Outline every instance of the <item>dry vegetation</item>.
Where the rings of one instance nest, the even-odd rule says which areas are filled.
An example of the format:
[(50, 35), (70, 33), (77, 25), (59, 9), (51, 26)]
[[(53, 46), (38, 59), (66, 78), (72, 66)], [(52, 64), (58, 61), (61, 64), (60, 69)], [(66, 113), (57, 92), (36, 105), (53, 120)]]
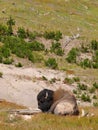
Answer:
[[(68, 116), (57, 116), (49, 114), (39, 114), (32, 116), (32, 119), (30, 120), (24, 121), (26, 120), (24, 120), (20, 117), (18, 117), (10, 119), (9, 117), (10, 117), (8, 112), (2, 111), (3, 108), (8, 109), (19, 108), (23, 108), (18, 106), (17, 105), (5, 102), (0, 102), (0, 130), (22, 130), (20, 129), (29, 130), (47, 130), (45, 129), (50, 130), (89, 130), (87, 129), (92, 130), (97, 130), (98, 128), (98, 108), (92, 108), (94, 107), (90, 108), (89, 107), (87, 108), (83, 108), (90, 113), (94, 113), (94, 116), (92, 117), (80, 117), (70, 116), (72, 117)], [(81, 111), (81, 108), (80, 109)]]
[(65, 34), (70, 35), (79, 33), (82, 37), (83, 38), (85, 37), (93, 39), (98, 39), (97, 35), (98, 33), (98, 23), (97, 14), (98, 10), (97, 5), (98, 7), (98, 1), (96, 0), (93, 1), (89, 0), (88, 1), (82, 0), (76, 1), (78, 0), (57, 0), (59, 1), (51, 0), (32, 0), (34, 1), (29, 0), (25, 0), (25, 2), (21, 0), (13, 1), (14, 0), (7, 1), (1, 0), (0, 3), (0, 22), (5, 21), (7, 20), (10, 15), (15, 19), (16, 19), (18, 26), (20, 26), (28, 28), (34, 30), (44, 31), (47, 30), (59, 30), (63, 32)]

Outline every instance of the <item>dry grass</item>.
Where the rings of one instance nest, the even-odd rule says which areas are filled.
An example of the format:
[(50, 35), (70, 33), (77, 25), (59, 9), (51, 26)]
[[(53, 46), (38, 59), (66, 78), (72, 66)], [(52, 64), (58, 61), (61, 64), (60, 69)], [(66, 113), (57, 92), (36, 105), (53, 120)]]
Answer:
[[(34, 115), (31, 120), (25, 121), (20, 118), (16, 118), (12, 120), (9, 119), (8, 116), (9, 118), (9, 113), (3, 111), (2, 113), (0, 110), (0, 130), (23, 130), (21, 129), (26, 130), (97, 130), (98, 128), (98, 108), (91, 107), (93, 108), (87, 107), (89, 108), (83, 108), (90, 113), (94, 113), (96, 115), (92, 117), (82, 117), (80, 118), (76, 116), (58, 116), (50, 114), (41, 114), (43, 113), (35, 115)], [(15, 105), (17, 104), (6, 103), (8, 102), (2, 102), (0, 105), (1, 108), (0, 109), (3, 108), (20, 108), (22, 107)], [(82, 109), (81, 107), (80, 110)]]
[[(32, 30), (42, 31), (49, 30), (60, 30), (65, 34), (70, 35), (78, 33), (83, 37), (88, 37), (92, 39), (98, 39), (97, 35), (98, 33), (98, 22), (97, 17), (98, 7), (97, 9), (98, 2), (97, 0), (91, 1), (92, 0), (87, 1), (83, 0), (76, 1), (78, 0), (72, 0), (68, 1), (62, 0), (54, 1), (56, 0), (32, 0), (34, 1), (29, 0), (25, 0), (25, 2), (21, 0), (18, 0), (14, 2), (12, 1), (14, 0), (6, 1), (1, 0), (0, 3), (0, 11), (1, 9), (0, 16), (0, 22), (6, 22), (7, 18), (11, 15), (14, 19), (15, 18), (17, 26), (22, 26), (28, 28)], [(5, 13), (2, 12), (4, 11)]]
[(9, 109), (14, 108), (12, 109), (17, 108), (15, 109), (25, 108), (25, 107), (18, 105), (14, 103), (8, 102), (4, 100), (1, 100), (0, 103), (0, 109), (6, 108), (4, 109)]

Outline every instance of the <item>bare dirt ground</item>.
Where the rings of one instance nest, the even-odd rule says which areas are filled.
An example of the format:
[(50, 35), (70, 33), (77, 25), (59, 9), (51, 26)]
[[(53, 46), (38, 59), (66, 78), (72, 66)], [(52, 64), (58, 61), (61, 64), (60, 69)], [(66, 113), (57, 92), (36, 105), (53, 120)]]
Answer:
[[(72, 90), (76, 87), (74, 86), (70, 86), (63, 83), (64, 78), (66, 77), (66, 73), (60, 71), (48, 69), (34, 68), (31, 67), (27, 68), (26, 67), (18, 68), (12, 65), (8, 65), (0, 64), (0, 72), (4, 73), (3, 74), (2, 78), (0, 78), (0, 99), (4, 99), (4, 100), (8, 101), (21, 105), (28, 107), (35, 108), (37, 107), (37, 102), (36, 98), (39, 91), (45, 88), (51, 89), (54, 90), (60, 87), (64, 88), (65, 89), (73, 91)], [(54, 82), (52, 82), (55, 77), (56, 81)]]

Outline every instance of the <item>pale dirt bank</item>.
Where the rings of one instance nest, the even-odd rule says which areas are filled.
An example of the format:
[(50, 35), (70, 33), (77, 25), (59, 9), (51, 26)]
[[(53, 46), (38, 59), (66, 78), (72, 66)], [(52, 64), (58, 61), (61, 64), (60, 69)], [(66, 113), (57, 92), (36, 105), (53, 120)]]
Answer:
[[(35, 68), (26, 68), (24, 67), (20, 68), (16, 68), (16, 67), (12, 65), (8, 65), (0, 64), (0, 72), (4, 73), (3, 74), (2, 78), (0, 78), (0, 99), (4, 99), (8, 101), (13, 102), (17, 104), (33, 108), (36, 108), (37, 106), (37, 101), (36, 99), (37, 95), (41, 89), (46, 88), (54, 90), (60, 87), (65, 88), (63, 89), (71, 90), (71, 92), (74, 88), (74, 86), (70, 86), (63, 83), (64, 78), (66, 77), (66, 73), (65, 72), (61, 72), (56, 70), (47, 69)], [(56, 78), (56, 82), (54, 83), (50, 83), (49, 81), (54, 78)], [(42, 76), (46, 77), (47, 80), (43, 80)]]

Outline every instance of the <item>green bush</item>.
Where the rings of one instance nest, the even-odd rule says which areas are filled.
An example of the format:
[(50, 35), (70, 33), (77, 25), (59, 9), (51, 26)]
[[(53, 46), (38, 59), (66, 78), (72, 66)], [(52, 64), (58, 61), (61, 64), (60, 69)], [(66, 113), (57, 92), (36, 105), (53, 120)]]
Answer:
[(46, 81), (49, 80), (44, 76), (42, 76), (42, 79)]
[(5, 25), (1, 24), (0, 25), (0, 36), (4, 36), (7, 35), (7, 27)]
[(88, 59), (87, 58), (85, 59), (84, 60), (80, 62), (80, 66), (84, 68), (87, 67), (87, 68), (91, 68), (92, 66), (92, 62)]
[(91, 93), (94, 93), (96, 89), (94, 88), (96, 87), (93, 87), (89, 89), (90, 94)]
[(23, 27), (19, 27), (17, 33), (18, 37), (22, 38), (26, 38), (27, 37), (25, 29)]
[(11, 54), (11, 50), (8, 48), (4, 46), (3, 46), (0, 51), (2, 52), (2, 56), (6, 58), (8, 58)]
[(3, 74), (4, 73), (0, 72), (0, 78), (2, 78)]
[(35, 61), (34, 56), (32, 52), (29, 52), (28, 54), (28, 58), (30, 61), (34, 63)]
[(0, 55), (0, 63), (2, 63), (3, 59), (3, 57), (1, 53)]
[(45, 60), (45, 65), (53, 69), (55, 69), (59, 66), (58, 65), (56, 61), (55, 58), (49, 58), (46, 62)]
[(27, 39), (28, 37), (30, 41), (34, 40), (38, 34), (36, 33), (38, 32), (30, 32), (28, 29), (26, 32)]
[(12, 26), (15, 25), (15, 21), (11, 16), (7, 21), (8, 28), (7, 33), (8, 35), (12, 35), (13, 33), (13, 31)]
[(3, 63), (6, 64), (12, 64), (13, 63), (13, 59), (9, 58), (7, 58), (3, 60)]
[(52, 39), (58, 41), (62, 38), (62, 33), (59, 31), (55, 31), (57, 32), (52, 31), (48, 32), (46, 31), (43, 36), (47, 39)]
[(58, 42), (52, 42), (52, 44), (50, 48), (51, 52), (55, 52), (56, 49), (61, 48), (61, 44)]
[(54, 39), (55, 37), (55, 32), (51, 31), (52, 32), (48, 32), (46, 31), (43, 36), (47, 39)]
[(91, 43), (91, 48), (94, 50), (98, 50), (98, 42), (96, 40), (92, 40)]
[(94, 102), (93, 105), (94, 107), (98, 107), (98, 102)]
[(76, 94), (77, 94), (77, 90), (73, 90), (73, 93)]
[(95, 82), (93, 85), (94, 88), (98, 89), (98, 83)]
[(95, 55), (93, 57), (93, 61), (98, 63), (98, 49), (96, 52), (95, 50)]
[(72, 48), (68, 54), (66, 60), (68, 61), (66, 62), (72, 63), (76, 63), (76, 59), (78, 55), (79, 52), (77, 48)]
[(64, 54), (64, 50), (62, 50), (61, 44), (58, 42), (53, 42), (50, 48), (50, 51), (55, 53), (57, 55), (62, 56)]
[(63, 48), (59, 48), (55, 51), (55, 55), (56, 54), (60, 56), (63, 56), (64, 54), (64, 50), (61, 49)]
[[(13, 54), (17, 54), (15, 55), (21, 58), (27, 58), (33, 62), (34, 62), (34, 57), (32, 53), (32, 48), (30, 48), (30, 43), (25, 42), (23, 39), (18, 38), (14, 36), (10, 36), (6, 37), (3, 41), (4, 42), (4, 46), (5, 48), (9, 48)], [(39, 47), (42, 49), (41, 47), (43, 46)]]
[(63, 83), (67, 84), (71, 84), (74, 83), (74, 80), (70, 78), (65, 78), (63, 82)]
[(80, 78), (78, 77), (73, 77), (73, 79), (75, 82), (79, 82), (80, 80)]
[(86, 44), (86, 47), (83, 43), (81, 46), (81, 52), (86, 53), (88, 52), (89, 48)]
[(22, 63), (18, 62), (18, 63), (14, 65), (17, 67), (23, 67)]
[(37, 41), (35, 41), (31, 43), (28, 43), (28, 48), (32, 51), (43, 51), (45, 48), (44, 44), (41, 43)]
[(56, 82), (57, 79), (55, 78), (53, 78), (49, 81), (51, 84)]
[(77, 87), (81, 90), (87, 90), (87, 85), (78, 83)]
[(92, 62), (92, 66), (95, 70), (96, 69), (98, 68), (98, 62), (94, 62), (93, 64)]
[(59, 41), (61, 38), (62, 40), (62, 33), (60, 31), (56, 31), (55, 33), (55, 37), (54, 40)]
[(97, 96), (95, 95), (93, 95), (93, 99), (97, 99)]
[(83, 100), (85, 102), (91, 102), (90, 96), (85, 94), (82, 94), (81, 96), (81, 100)]

